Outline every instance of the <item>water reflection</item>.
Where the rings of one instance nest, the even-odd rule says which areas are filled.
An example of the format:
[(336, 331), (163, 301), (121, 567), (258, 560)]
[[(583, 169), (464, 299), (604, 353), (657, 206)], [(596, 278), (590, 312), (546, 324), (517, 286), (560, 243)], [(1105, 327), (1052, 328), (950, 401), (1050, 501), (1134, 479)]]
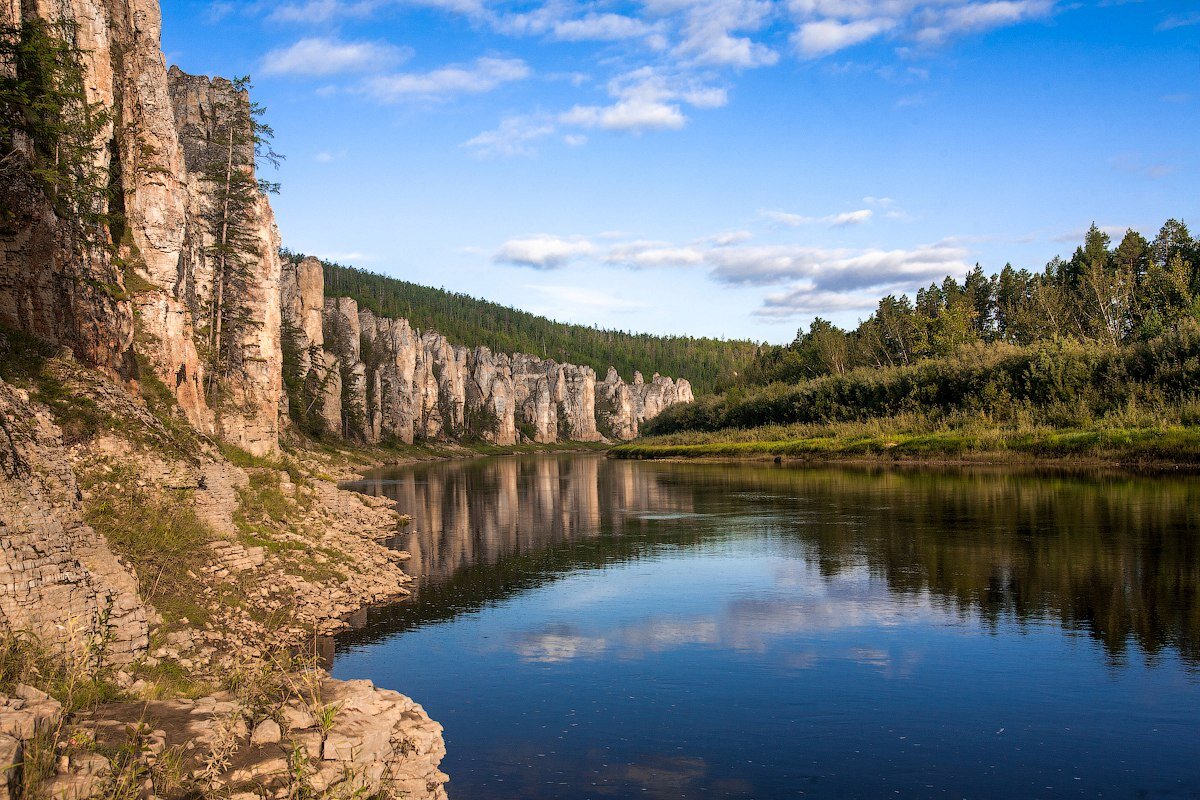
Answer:
[[(634, 561), (668, 548), (721, 548), (749, 535), (769, 541), (774, 551), (792, 557), (779, 568), (779, 596), (736, 598), (718, 618), (645, 620), (603, 639), (563, 629), (535, 632), (513, 646), (524, 659), (546, 663), (616, 651), (631, 653), (704, 642), (761, 651), (771, 636), (858, 625), (880, 626), (932, 616), (945, 621), (969, 615), (994, 628), (1006, 619), (1021, 623), (1048, 619), (1097, 639), (1115, 664), (1133, 647), (1149, 658), (1170, 649), (1194, 666), (1200, 657), (1200, 482), (1192, 478), (1020, 473), (990, 470), (930, 471), (627, 462), (588, 455), (489, 459), (377, 472), (352, 488), (394, 498), (414, 522), (392, 542), (414, 555), (407, 568), (420, 579), (416, 601), (372, 612), (365, 627), (338, 640), (352, 646), (458, 615), (541, 585), (571, 571)], [(886, 589), (863, 594), (863, 582)]]

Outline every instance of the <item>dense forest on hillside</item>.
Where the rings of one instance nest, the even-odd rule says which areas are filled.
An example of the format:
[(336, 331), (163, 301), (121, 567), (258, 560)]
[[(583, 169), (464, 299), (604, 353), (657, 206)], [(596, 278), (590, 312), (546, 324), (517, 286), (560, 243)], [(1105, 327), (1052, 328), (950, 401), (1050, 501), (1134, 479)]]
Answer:
[(867, 420), (889, 420), (889, 433), (1004, 426), (1013, 431), (1115, 428), (1159, 429), (1200, 425), (1200, 246), (1182, 222), (1169, 220), (1152, 242), (1130, 229), (1114, 248), (1108, 236), (1093, 225), (1070, 259), (1055, 258), (1039, 273), (1007, 266), (990, 277), (978, 265), (960, 281), (952, 277), (917, 292), (916, 298), (887, 296), (855, 330), (843, 330), (819, 317), (788, 346), (764, 346), (736, 384), (722, 395), (669, 411), (644, 428), (649, 436), (717, 432), (701, 438), (676, 438), (675, 443), (861, 435), (890, 439), (878, 425), (863, 427)]
[[(718, 387), (728, 385), (757, 352), (759, 346), (747, 341), (642, 334), (557, 322), (534, 314), (462, 294), (421, 285), (330, 262), (324, 262), (325, 295), (353, 297), (361, 306), (382, 315), (407, 319), (417, 329), (439, 331), (454, 343), (469, 346), (483, 345), (502, 353), (523, 352), (558, 361), (591, 366), (601, 379), (613, 365), (627, 382), (638, 369), (648, 380), (654, 372), (677, 378), (688, 378), (697, 394), (712, 392)], [(298, 254), (284, 251), (284, 258), (303, 258)]]

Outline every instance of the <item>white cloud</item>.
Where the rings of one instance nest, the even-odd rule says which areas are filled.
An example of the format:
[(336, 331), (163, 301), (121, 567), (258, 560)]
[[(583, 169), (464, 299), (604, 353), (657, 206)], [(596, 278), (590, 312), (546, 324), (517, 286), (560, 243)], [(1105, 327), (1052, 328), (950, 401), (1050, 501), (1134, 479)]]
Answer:
[(542, 270), (556, 269), (564, 266), (571, 260), (595, 253), (596, 247), (589, 241), (581, 237), (563, 238), (545, 234), (540, 234), (531, 237), (509, 240), (502, 245), (493, 256), (493, 261)]
[(736, 230), (719, 233), (705, 238), (699, 241), (721, 247), (736, 244), (749, 240), (753, 238), (753, 234), (748, 231), (742, 230)]
[(963, 274), (968, 269), (966, 248), (945, 243), (907, 249), (854, 251), (846, 249), (826, 249), (790, 245), (722, 248), (711, 251), (706, 260), (713, 266), (712, 277), (720, 282), (737, 285), (767, 285), (806, 280), (810, 289), (841, 292), (899, 285), (916, 285), (951, 274)]
[(616, 77), (608, 83), (607, 91), (616, 101), (609, 105), (578, 105), (560, 115), (559, 120), (563, 125), (636, 133), (648, 130), (681, 128), (688, 122), (680, 103), (686, 103), (698, 108), (713, 108), (725, 105), (729, 101), (725, 89), (699, 84), (690, 79), (666, 75), (648, 66)]
[(555, 21), (551, 30), (554, 38), (561, 41), (614, 41), (644, 37), (655, 33), (657, 28), (641, 20), (632, 17), (611, 13), (596, 14), (592, 13), (579, 18)]
[(1156, 31), (1165, 31), (1185, 27), (1200, 25), (1200, 12), (1194, 12), (1187, 14), (1176, 14), (1166, 17), (1160, 24), (1156, 26)]
[(793, 36), (793, 42), (801, 53), (806, 57), (813, 58), (826, 55), (871, 39), (894, 27), (894, 21), (884, 19), (858, 20), (845, 23), (828, 19), (803, 24)]
[(826, 224), (832, 227), (843, 227), (862, 224), (870, 220), (874, 213), (870, 208), (817, 217), (806, 216), (780, 211), (765, 211), (759, 212), (762, 216), (778, 224), (793, 228), (813, 224)]
[(783, 293), (766, 295), (762, 307), (754, 312), (755, 316), (783, 319), (810, 314), (824, 314), (853, 311), (866, 311), (874, 308), (878, 302), (878, 296), (868, 293), (849, 293), (817, 290), (806, 286), (800, 286)]
[[(687, 61), (698, 65), (749, 68), (772, 65), (778, 61), (779, 56), (773, 49), (746, 36), (735, 36), (734, 32), (758, 31), (766, 24), (773, 12), (775, 6), (767, 0), (698, 0), (687, 5), (680, 32), (681, 40), (674, 50), (675, 54)], [(675, 5), (669, 1), (659, 6)]]
[(264, 58), (262, 69), (265, 74), (276, 75), (326, 76), (340, 73), (370, 71), (384, 69), (411, 57), (411, 50), (377, 42), (345, 42), (334, 39), (320, 38), (304, 38), (287, 47), (270, 51)]
[(885, 35), (909, 39), (924, 46), (939, 45), (954, 36), (976, 33), (1046, 17), (1056, 12), (1057, 0), (791, 0), (789, 7), (798, 27), (790, 39), (801, 55), (807, 58), (822, 57)]
[(526, 155), (531, 155), (535, 152), (532, 143), (555, 133), (555, 126), (544, 120), (540, 120), (530, 117), (510, 117), (504, 119), (496, 129), (483, 132), (464, 143), (463, 147), (471, 150), (474, 155), (482, 157), (497, 156), (508, 157)]
[(522, 80), (531, 74), (530, 68), (523, 60), (514, 58), (507, 59), (482, 56), (470, 65), (452, 65), (422, 73), (402, 73), (372, 78), (367, 85), (367, 92), (384, 101), (396, 101), (411, 98), (439, 100), (455, 94), (476, 94), (490, 91), (505, 83)]
[(635, 241), (613, 246), (605, 256), (606, 263), (637, 268), (651, 268), (693, 266), (703, 263), (705, 256), (704, 251), (696, 247), (675, 247), (668, 242), (652, 241)]

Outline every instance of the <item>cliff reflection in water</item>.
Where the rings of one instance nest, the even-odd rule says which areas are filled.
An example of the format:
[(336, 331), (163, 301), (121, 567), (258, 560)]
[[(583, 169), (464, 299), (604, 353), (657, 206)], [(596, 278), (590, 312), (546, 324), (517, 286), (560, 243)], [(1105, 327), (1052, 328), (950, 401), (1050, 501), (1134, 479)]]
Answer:
[(376, 472), (349, 488), (394, 498), (414, 522), (392, 542), (414, 556), (407, 569), (420, 579), (416, 599), (369, 613), (366, 626), (338, 638), (351, 646), (461, 614), (542, 584), (566, 572), (646, 557), (659, 548), (701, 547), (742, 536), (770, 536), (781, 551), (816, 565), (827, 579), (864, 568), (898, 597), (928, 593), (935, 606), (988, 621), (1046, 619), (1093, 636), (1115, 660), (1134, 647), (1149, 657), (1168, 647), (1194, 666), (1200, 663), (1200, 481), (1192, 478), (1138, 478), (1120, 475), (1046, 475), (988, 470), (923, 470), (783, 467), (751, 464), (679, 464), (606, 460), (598, 456), (563, 455), (454, 462)]

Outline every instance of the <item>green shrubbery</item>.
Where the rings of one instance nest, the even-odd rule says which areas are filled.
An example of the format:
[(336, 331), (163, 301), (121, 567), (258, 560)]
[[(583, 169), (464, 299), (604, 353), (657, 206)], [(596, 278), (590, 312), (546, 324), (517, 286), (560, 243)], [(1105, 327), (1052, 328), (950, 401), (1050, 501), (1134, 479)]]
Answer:
[(952, 355), (892, 368), (861, 368), (791, 384), (773, 384), (703, 399), (691, 405), (673, 407), (642, 428), (645, 435), (664, 435), (688, 430), (709, 431), (776, 425), (857, 421), (919, 413), (932, 424), (958, 414), (997, 424), (1041, 424), (1056, 427), (1086, 427), (1099, 421), (1133, 414), (1139, 422), (1163, 425), (1196, 423), (1200, 407), (1200, 324), (1187, 320), (1175, 330), (1149, 340), (1122, 347), (1060, 339), (1024, 346), (999, 344), (967, 344)]

